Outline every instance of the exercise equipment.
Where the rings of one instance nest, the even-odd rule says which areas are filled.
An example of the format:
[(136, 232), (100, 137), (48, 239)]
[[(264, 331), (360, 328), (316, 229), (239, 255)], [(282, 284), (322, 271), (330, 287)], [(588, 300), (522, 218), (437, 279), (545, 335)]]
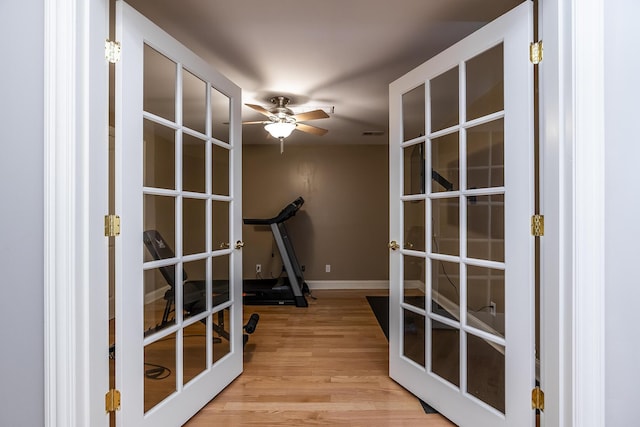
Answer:
[(283, 263), (287, 276), (274, 279), (247, 279), (243, 280), (244, 303), (248, 305), (294, 305), (307, 308), (308, 304), (304, 294), (309, 294), (309, 289), (305, 281), (292, 244), (286, 229), (285, 222), (295, 215), (304, 203), (303, 197), (299, 197), (282, 209), (279, 214), (272, 218), (265, 219), (245, 218), (243, 223), (247, 225), (269, 226), (271, 230)]
[[(182, 273), (183, 307), (185, 314), (194, 315), (203, 312), (206, 308), (206, 280), (190, 280), (184, 267)], [(175, 264), (157, 268), (169, 286), (164, 294), (165, 304), (163, 315), (160, 323), (145, 332), (145, 336), (173, 324), (174, 320), (172, 316), (175, 312)], [(146, 248), (154, 260), (168, 259), (175, 258), (174, 252), (158, 230), (148, 230), (143, 233), (143, 240)], [(212, 306), (216, 306), (229, 301), (229, 280), (212, 280)], [(225, 329), (224, 310), (219, 310), (217, 314), (217, 321), (212, 321), (212, 329), (218, 336), (213, 339), (219, 342), (223, 337), (226, 341), (230, 339), (229, 332)], [(253, 314), (247, 324), (242, 329), (247, 333), (243, 338), (244, 344), (248, 339), (248, 335), (254, 332), (259, 319), (258, 314)]]

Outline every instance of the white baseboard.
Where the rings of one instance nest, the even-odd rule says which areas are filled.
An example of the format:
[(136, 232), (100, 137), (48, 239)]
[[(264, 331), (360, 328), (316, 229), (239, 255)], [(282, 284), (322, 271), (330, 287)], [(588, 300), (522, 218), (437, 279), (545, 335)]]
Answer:
[(355, 281), (326, 281), (322, 280), (316, 281), (305, 281), (311, 290), (353, 290), (376, 289), (382, 289), (389, 290), (389, 280), (377, 280)]

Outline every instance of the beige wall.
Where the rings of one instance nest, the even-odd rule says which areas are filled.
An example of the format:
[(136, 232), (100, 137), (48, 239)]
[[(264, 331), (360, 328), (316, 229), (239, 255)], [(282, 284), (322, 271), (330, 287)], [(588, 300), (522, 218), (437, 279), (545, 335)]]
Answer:
[[(289, 145), (285, 143), (285, 150), (281, 156), (278, 144), (243, 146), (243, 216), (251, 218), (264, 218), (276, 216), (283, 207), (300, 195), (306, 201), (296, 216), (286, 222), (299, 262), (306, 267), (305, 280), (388, 280), (388, 149), (387, 145), (351, 146), (325, 145), (303, 146)], [(282, 264), (269, 227), (244, 225), (243, 238), (246, 245), (243, 251), (244, 278), (255, 278), (255, 264), (262, 264), (262, 277), (279, 276)], [(325, 273), (325, 264), (331, 264), (331, 273)]]

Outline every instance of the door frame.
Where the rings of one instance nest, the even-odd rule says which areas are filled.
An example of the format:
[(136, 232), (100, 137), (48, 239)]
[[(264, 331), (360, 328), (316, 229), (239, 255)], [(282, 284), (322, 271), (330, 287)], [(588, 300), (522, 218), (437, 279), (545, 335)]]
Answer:
[[(104, 413), (104, 395), (108, 387), (108, 367), (106, 353), (108, 330), (107, 240), (102, 234), (103, 218), (108, 208), (108, 67), (102, 49), (108, 34), (109, 0), (51, 0), (44, 5), (45, 40), (44, 163), (44, 304), (45, 426), (108, 426), (108, 417)], [(541, 66), (541, 140), (542, 212), (547, 216), (546, 235), (542, 240), (542, 379), (547, 398), (543, 420), (546, 425), (581, 426), (602, 425), (604, 418), (604, 354), (592, 350), (604, 348), (604, 312), (592, 308), (604, 293), (603, 216), (594, 201), (604, 201), (603, 115), (598, 115), (604, 101), (602, 65), (604, 61), (601, 47), (603, 40), (602, 12), (605, 0), (540, 0), (541, 34), (545, 44), (545, 58)], [(589, 94), (594, 110), (584, 110), (578, 101)], [(595, 252), (586, 253), (575, 248), (595, 248)], [(587, 226), (592, 232), (577, 234)]]

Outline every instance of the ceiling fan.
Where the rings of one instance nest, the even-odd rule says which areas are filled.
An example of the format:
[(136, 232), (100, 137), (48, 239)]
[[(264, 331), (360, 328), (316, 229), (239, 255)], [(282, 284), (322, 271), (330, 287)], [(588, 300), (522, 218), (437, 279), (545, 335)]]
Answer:
[(272, 136), (279, 139), (281, 144), (281, 153), (283, 150), (283, 140), (291, 134), (293, 130), (298, 130), (320, 136), (327, 134), (328, 130), (300, 122), (305, 121), (327, 118), (330, 116), (321, 109), (296, 114), (287, 106), (291, 99), (284, 96), (271, 97), (270, 101), (276, 106), (267, 109), (259, 105), (251, 104), (244, 104), (266, 117), (270, 120), (243, 122), (243, 124), (264, 124), (264, 128)]

